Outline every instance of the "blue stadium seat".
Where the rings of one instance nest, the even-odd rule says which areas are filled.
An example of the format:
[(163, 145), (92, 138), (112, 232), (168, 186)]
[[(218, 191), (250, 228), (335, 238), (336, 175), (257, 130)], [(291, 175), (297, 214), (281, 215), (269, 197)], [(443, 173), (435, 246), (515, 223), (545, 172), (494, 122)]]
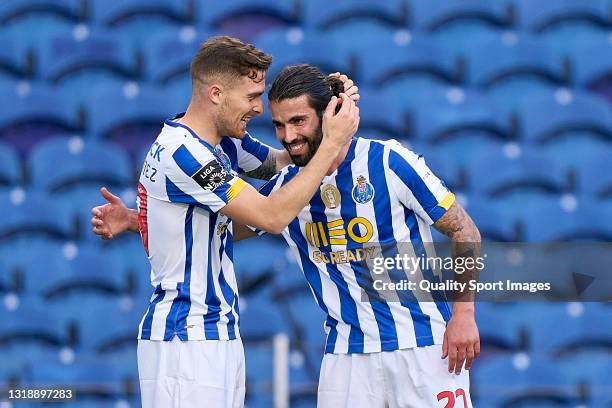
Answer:
[(580, 402), (579, 387), (571, 378), (568, 373), (559, 370), (551, 360), (544, 357), (520, 354), (512, 356), (501, 356), (475, 362), (471, 375), (472, 382), (478, 386), (471, 393), (477, 397), (474, 402), (479, 406), (485, 406), (489, 407), (498, 406), (516, 407), (521, 406), (577, 406)]
[(70, 243), (62, 247), (61, 253), (53, 252), (53, 247), (48, 249), (41, 248), (23, 261), (21, 266), (25, 281), (26, 292), (39, 295), (50, 301), (60, 303), (69, 301), (71, 297), (78, 298), (90, 297), (98, 298), (119, 296), (124, 293), (127, 285), (126, 278), (126, 271), (121, 269), (121, 264), (108, 253), (103, 253), (96, 247), (84, 245), (78, 245)]
[(517, 220), (513, 215), (500, 210), (495, 204), (495, 202), (484, 196), (473, 194), (467, 196), (467, 202), (464, 207), (478, 228), (481, 235), (484, 240), (495, 242), (515, 242), (519, 241), (517, 229)]
[(243, 295), (240, 300), (240, 330), (241, 336), (245, 342), (269, 340), (277, 333), (289, 333), (290, 331), (287, 320), (282, 311), (272, 299), (272, 293), (269, 287), (264, 288), (249, 296)]
[(93, 82), (94, 74), (101, 74), (103, 79), (110, 78), (125, 80), (136, 80), (142, 77), (144, 69), (142, 58), (130, 44), (129, 38), (115, 35), (101, 30), (85, 28), (81, 31), (76, 31), (71, 35), (64, 35), (52, 37), (40, 49), (40, 61), (41, 77), (55, 84), (70, 84), (76, 87), (83, 86), (89, 89)]
[(20, 188), (0, 191), (0, 211), (3, 215), (0, 220), (0, 240), (11, 240), (23, 238), (43, 238), (47, 240), (60, 240), (69, 239), (73, 233), (71, 221), (67, 213), (53, 200), (45, 194), (35, 191), (27, 191)]
[(274, 29), (266, 32), (255, 39), (254, 45), (273, 56), (273, 61), (267, 76), (271, 81), (285, 65), (301, 63), (312, 64), (320, 68), (323, 73), (328, 73), (339, 71), (351, 76), (351, 68), (348, 60), (338, 52), (337, 45), (321, 32), (296, 28), (290, 29)]
[(562, 25), (582, 23), (586, 23), (603, 28), (609, 26), (609, 8), (605, 1), (597, 0), (559, 0), (541, 3), (527, 0), (515, 0), (514, 3), (518, 26), (522, 29), (541, 33)]
[(527, 240), (531, 242), (567, 241), (588, 242), (605, 242), (612, 239), (612, 228), (609, 224), (601, 221), (610, 217), (610, 211), (607, 207), (585, 200), (577, 201), (577, 208), (570, 210), (559, 205), (552, 205), (542, 202), (538, 205), (531, 203), (531, 212), (523, 218)]
[[(612, 330), (606, 321), (610, 313), (605, 304), (572, 302), (538, 304), (538, 308), (531, 308), (531, 318), (524, 321), (527, 331), (530, 349), (533, 353), (553, 355), (558, 358), (566, 359), (579, 354), (589, 354), (609, 352), (612, 348)], [(602, 279), (596, 279), (592, 285), (606, 285)], [(558, 252), (567, 251), (568, 247), (558, 247)], [(558, 330), (559, 322), (563, 322), (563, 330)], [(550, 335), (554, 329), (555, 335)], [(588, 249), (587, 245), (582, 247)], [(611, 259), (608, 254), (607, 259)], [(569, 259), (566, 255), (565, 260)]]
[(6, 39), (6, 46), (0, 48), (0, 75), (16, 79), (32, 78), (35, 74), (34, 61), (34, 55), (32, 51), (14, 32), (16, 30), (11, 30), (3, 27), (0, 31), (1, 36)]
[[(524, 339), (522, 337), (521, 331), (524, 325), (524, 315), (516, 313), (521, 310), (514, 304), (508, 304), (483, 301), (479, 301), (476, 306), (475, 313), (476, 320), (479, 330), (481, 342), (481, 350), (483, 354), (482, 359), (502, 353), (510, 353), (519, 352), (525, 349)], [(487, 270), (486, 268), (483, 274), (486, 274)]]
[(396, 103), (390, 99), (386, 93), (373, 91), (372, 89), (361, 92), (360, 90), (361, 98), (359, 102), (360, 112), (360, 121), (358, 133), (361, 136), (376, 139), (386, 139), (393, 138), (414, 140), (414, 136), (411, 131), (409, 118), (402, 103)]
[(32, 387), (39, 386), (72, 387), (81, 404), (90, 404), (96, 401), (105, 401), (107, 405), (116, 406), (117, 401), (130, 398), (128, 390), (133, 390), (137, 385), (137, 379), (130, 376), (126, 376), (122, 367), (118, 367), (116, 363), (92, 358), (83, 357), (75, 359), (71, 364), (66, 364), (58, 359), (49, 358), (38, 362), (32, 367), (31, 381), (27, 384)]
[[(148, 299), (153, 293), (154, 289), (150, 282), (150, 276), (151, 268), (139, 234), (133, 233), (126, 233), (113, 239), (105, 250), (110, 252), (115, 259), (120, 263), (121, 269), (127, 271), (127, 275), (126, 280), (128, 293), (136, 297)], [(101, 238), (95, 237), (99, 242)]]
[(612, 152), (608, 151), (600, 151), (598, 155), (594, 154), (587, 156), (587, 160), (579, 167), (575, 168), (578, 179), (578, 189), (583, 193), (592, 197), (597, 197), (607, 199), (612, 198), (612, 173), (609, 171), (612, 158)]
[(507, 8), (503, 2), (476, 0), (460, 1), (456, 0), (441, 2), (433, 2), (425, 0), (413, 0), (411, 3), (411, 16), (413, 20), (413, 26), (418, 29), (431, 32), (436, 34), (445, 31), (453, 31), (460, 28), (460, 26), (477, 26), (500, 29), (508, 29), (511, 24)]
[(10, 24), (14, 21), (22, 19), (29, 15), (42, 15), (47, 14), (73, 21), (77, 21), (85, 16), (85, 4), (79, 0), (28, 0), (26, 1), (19, 1), (3, 2), (0, 6), (0, 21), (3, 25)]
[(55, 92), (52, 88), (38, 84), (34, 86), (28, 83), (20, 83), (19, 85), (2, 90), (4, 96), (0, 105), (0, 137), (14, 145), (18, 150), (23, 151), (33, 144), (53, 134), (62, 133), (79, 132), (83, 130), (84, 124), (78, 113), (78, 108), (60, 93)]
[(220, 31), (224, 31), (223, 27), (233, 21), (242, 22), (249, 19), (261, 25), (260, 19), (273, 26), (280, 24), (293, 24), (298, 22), (299, 16), (299, 8), (297, 2), (293, 1), (274, 0), (270, 1), (266, 0), (241, 0), (229, 2), (212, 2), (200, 0), (197, 5), (198, 23), (205, 26), (212, 27)]
[(406, 26), (408, 21), (407, 8), (405, 2), (398, 0), (379, 2), (364, 0), (348, 0), (336, 1), (331, 3), (319, 0), (315, 1), (304, 2), (304, 17), (303, 22), (306, 26), (319, 28), (326, 31), (335, 29), (346, 25), (360, 26), (367, 31), (372, 25), (379, 26), (399, 27)]
[(580, 137), (588, 134), (608, 141), (612, 139), (612, 108), (609, 103), (602, 98), (580, 91), (560, 90), (554, 93), (532, 95), (525, 98), (521, 103), (518, 109), (519, 117), (522, 125), (523, 137), (529, 141), (544, 143), (553, 142), (557, 138), (569, 134), (576, 134)]
[(608, 38), (602, 40), (601, 42), (588, 42), (582, 44), (574, 50), (571, 50), (569, 55), (571, 60), (573, 71), (573, 83), (596, 91), (601, 87), (605, 90), (605, 84), (612, 72), (612, 45)]
[(488, 89), (500, 86), (519, 86), (525, 83), (535, 86), (539, 84), (551, 84), (558, 86), (568, 83), (568, 73), (564, 70), (559, 57), (555, 56), (545, 44), (533, 37), (511, 33), (507, 33), (499, 39), (485, 41), (481, 43), (476, 43), (467, 54), (467, 75), (470, 83)]
[(20, 353), (35, 353), (39, 350), (43, 353), (47, 351), (57, 352), (60, 348), (69, 346), (70, 341), (67, 324), (49, 311), (44, 304), (35, 298), (24, 298), (15, 309), (10, 310), (3, 308), (0, 311), (0, 346), (3, 350), (3, 354)]
[[(293, 254), (289, 254), (287, 246), (283, 240), (273, 236), (263, 236), (250, 239), (244, 243), (237, 243), (234, 247), (234, 264), (236, 272), (238, 276), (246, 275), (251, 276), (256, 276), (262, 273), (282, 273), (285, 265), (289, 262), (293, 262)], [(266, 254), (266, 257), (262, 259), (261, 254)], [(252, 261), (257, 260), (257, 262)]]
[[(52, 139), (39, 145), (32, 151), (28, 160), (29, 177), (33, 187), (44, 190), (50, 193), (63, 193), (75, 188), (87, 186), (91, 187), (104, 185), (110, 188), (126, 185), (132, 181), (132, 174), (131, 163), (126, 152), (113, 145), (96, 141), (86, 141), (77, 137), (70, 138), (63, 137)], [(56, 163), (62, 163), (59, 168)]]
[(155, 139), (163, 126), (164, 120), (186, 109), (182, 95), (177, 96), (155, 87), (149, 87), (133, 84), (125, 87), (109, 87), (105, 89), (100, 89), (92, 98), (88, 108), (88, 114), (90, 121), (90, 129), (97, 138), (115, 141), (132, 154), (140, 152), (146, 145), (150, 145)]
[(22, 171), (21, 162), (15, 150), (5, 143), (0, 143), (0, 185), (5, 185), (9, 186), (19, 184), (22, 180)]
[(566, 175), (561, 167), (555, 162), (533, 151), (527, 149), (510, 156), (500, 149), (496, 150), (479, 152), (472, 157), (472, 161), (468, 165), (468, 173), (473, 191), (495, 198), (506, 197), (514, 193), (533, 192), (539, 195), (560, 195), (567, 187)]
[(272, 347), (272, 342), (265, 342), (261, 343), (245, 343), (246, 379), (246, 387), (247, 389), (245, 398), (246, 406), (258, 408), (263, 408), (273, 406), (272, 395), (269, 390), (273, 387), (274, 361), (274, 351)]
[[(164, 26), (161, 24), (168, 24), (176, 26), (189, 24), (193, 24), (195, 20), (193, 5), (193, 1), (177, 0), (156, 0), (152, 1), (134, 0), (126, 0), (119, 2), (111, 2), (96, 0), (90, 0), (93, 18), (98, 24), (120, 30), (129, 25), (139, 24), (151, 26), (152, 23), (157, 27)], [(129, 32), (133, 34), (134, 30)]]
[[(379, 37), (371, 36), (366, 32), (361, 32), (360, 36), (356, 38), (354, 45), (359, 51), (357, 55), (358, 66), (357, 64), (358, 73), (357, 80), (362, 81), (364, 85), (371, 85), (380, 86), (384, 88), (394, 86), (405, 81), (418, 89), (425, 88), (436, 82), (446, 84), (457, 84), (463, 82), (462, 73), (456, 59), (447, 51), (430, 38), (422, 35), (409, 35), (400, 41), (381, 41)], [(346, 47), (345, 52), (353, 52), (356, 48)]]
[(144, 50), (145, 60), (148, 72), (148, 79), (163, 85), (167, 85), (178, 81), (188, 92), (191, 88), (190, 64), (199, 49), (200, 45), (212, 35), (200, 29), (185, 29), (183, 30), (163, 30), (155, 34), (151, 35), (147, 38), (147, 46)]

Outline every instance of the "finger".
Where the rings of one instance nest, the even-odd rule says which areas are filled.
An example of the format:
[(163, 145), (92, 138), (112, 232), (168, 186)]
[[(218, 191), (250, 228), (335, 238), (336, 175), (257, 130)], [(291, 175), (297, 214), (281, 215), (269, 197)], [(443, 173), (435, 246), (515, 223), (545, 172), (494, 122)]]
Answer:
[(339, 77), (339, 78), (343, 83), (345, 82), (349, 79), (347, 75), (343, 74), (342, 73)]
[(349, 90), (350, 89), (354, 86), (354, 82), (350, 79), (349, 79), (345, 82), (344, 83), (344, 88), (343, 88), (345, 92)]
[(100, 206), (92, 208), (91, 212), (93, 216), (98, 217), (102, 217), (102, 212), (101, 210), (102, 206)]
[(447, 357), (448, 355), (448, 345), (446, 332), (443, 337), (442, 351), (442, 355), (441, 358), (443, 359)]
[(324, 116), (329, 118), (330, 117), (334, 116), (336, 107), (337, 107), (339, 98), (335, 97), (337, 96), (332, 96), (331, 100), (330, 100), (324, 113)]
[(100, 218), (94, 217), (91, 220), (91, 222), (92, 226), (97, 227), (101, 227), (105, 224), (104, 223)]
[(476, 359), (480, 353), (480, 339), (479, 339), (475, 342), (474, 346), (475, 356)]
[(342, 107), (340, 111), (340, 112), (344, 114), (351, 115), (352, 112), (354, 107), (354, 102), (344, 93), (340, 93), (340, 97), (342, 100)]
[(106, 187), (102, 187), (100, 190), (101, 193), (104, 198), (109, 202), (114, 204), (116, 203), (120, 203), (120, 198), (114, 195), (108, 190), (107, 191)]
[(358, 102), (360, 99), (360, 94), (357, 93), (350, 96), (351, 101), (352, 99), (354, 102)]
[(456, 363), (455, 368), (455, 374), (459, 375), (460, 374), (465, 362), (466, 358), (466, 354), (465, 346), (460, 346), (458, 351)]
[(329, 77), (338, 77), (340, 76), (340, 72), (336, 72), (329, 74)]
[(455, 345), (451, 342), (449, 342), (449, 361), (448, 370), (450, 374), (454, 371), (457, 360), (457, 349)]
[(472, 364), (475, 358), (475, 355), (474, 344), (472, 344), (467, 347), (466, 352), (465, 370), (470, 370), (472, 366)]

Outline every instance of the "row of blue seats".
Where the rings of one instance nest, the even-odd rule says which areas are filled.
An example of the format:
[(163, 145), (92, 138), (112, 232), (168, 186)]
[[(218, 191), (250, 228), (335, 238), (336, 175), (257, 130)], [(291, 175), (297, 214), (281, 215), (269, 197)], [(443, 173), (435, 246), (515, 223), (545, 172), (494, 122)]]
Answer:
[[(586, 86), (594, 84), (609, 72), (612, 66), (608, 31), (571, 32), (547, 36), (534, 36), (510, 32), (489, 31), (460, 35), (453, 33), (445, 37), (379, 28), (365, 30), (360, 26), (348, 27), (333, 34), (294, 28), (269, 30), (254, 38), (253, 43), (274, 56), (271, 74), (275, 74), (284, 65), (299, 62), (312, 62), (331, 72), (339, 70), (350, 74), (364, 85), (391, 86), (401, 75), (429, 75), (442, 82), (453, 84), (467, 84), (489, 88), (516, 75), (531, 75), (558, 86), (571, 84)], [(111, 32), (84, 28), (70, 33), (46, 33), (44, 38), (28, 43), (22, 33), (2, 32), (11, 41), (0, 51), (1, 71), (7, 76), (21, 78), (36, 78), (55, 83), (69, 83), (82, 74), (93, 71), (106, 71), (107, 75), (132, 80), (147, 80), (165, 84), (188, 75), (190, 61), (198, 50), (200, 42), (215, 33), (192, 31), (187, 29), (149, 33), (142, 44), (136, 43), (134, 38)], [(44, 31), (44, 26), (35, 32)]]
[[(367, 87), (361, 88), (361, 129), (376, 138), (390, 137), (441, 144), (469, 134), (477, 134), (496, 142), (526, 141), (545, 145), (572, 134), (586, 135), (604, 141), (612, 140), (612, 107), (608, 101), (593, 93), (563, 88), (542, 87), (535, 83), (519, 88), (510, 96), (508, 90), (484, 93), (471, 89), (450, 87), (421, 82), (382, 91)], [(161, 88), (133, 83), (111, 85), (102, 83), (86, 94), (58, 88), (25, 84), (3, 87), (5, 96), (0, 115), (0, 137), (24, 144), (23, 138), (33, 141), (53, 134), (64, 133), (90, 134), (99, 138), (142, 146), (151, 142), (161, 127), (163, 120), (184, 109), (190, 99), (185, 88)], [(254, 135), (271, 135), (272, 131), (270, 112), (266, 109), (263, 115), (255, 117), (247, 126)]]
[(505, 27), (521, 27), (538, 31), (542, 31), (561, 24), (578, 19), (600, 26), (610, 26), (610, 3), (606, 0), (587, 0), (534, 2), (529, 0), (505, 0), (485, 1), (481, 0), (432, 2), (425, 0), (394, 0), (383, 2), (368, 0), (350, 0), (336, 1), (332, 4), (322, 1), (244, 0), (228, 2), (221, 2), (206, 0), (156, 0), (152, 1), (134, 0), (112, 3), (102, 0), (63, 0), (59, 1), (39, 0), (22, 0), (4, 3), (0, 11), (0, 20), (5, 24), (16, 24), (26, 16), (47, 14), (69, 22), (86, 22), (95, 21), (111, 27), (116, 27), (148, 19), (158, 22), (180, 25), (189, 24), (199, 24), (218, 26), (229, 20), (267, 17), (267, 22), (273, 17), (277, 23), (298, 23), (325, 28), (352, 21), (374, 20), (388, 25), (418, 27), (430, 30), (439, 30), (458, 22), (476, 20), (483, 24)]
[[(465, 136), (459, 139), (453, 149), (432, 147), (419, 144), (409, 146), (416, 152), (424, 155), (426, 161), (435, 173), (455, 190), (486, 195), (499, 198), (510, 192), (526, 189), (537, 189), (546, 194), (578, 193), (608, 199), (612, 194), (612, 175), (607, 171), (612, 153), (609, 142), (594, 142), (587, 138), (573, 142), (573, 148), (560, 142), (556, 150), (548, 150), (540, 146), (528, 146), (516, 144), (488, 143)], [(134, 186), (149, 147), (140, 148), (133, 161), (127, 152), (115, 144), (101, 141), (85, 140), (79, 137), (55, 137), (39, 143), (32, 149), (25, 160), (20, 159), (17, 151), (8, 144), (0, 143), (0, 184), (7, 186), (22, 186), (35, 191), (46, 192), (60, 196), (71, 195), (82, 192), (88, 195), (95, 194), (95, 187), (104, 185), (122, 189)], [(5, 191), (5, 200), (15, 194)], [(263, 139), (276, 147), (279, 142)], [(57, 167), (58, 161), (63, 166)], [(563, 149), (565, 154), (558, 153)], [(487, 173), (486, 178), (480, 176)]]

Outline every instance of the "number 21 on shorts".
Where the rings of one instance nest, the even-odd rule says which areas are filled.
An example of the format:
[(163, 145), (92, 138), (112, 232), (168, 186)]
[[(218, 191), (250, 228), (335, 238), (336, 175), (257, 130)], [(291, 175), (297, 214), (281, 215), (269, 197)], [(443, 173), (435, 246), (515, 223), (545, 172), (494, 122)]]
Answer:
[(443, 408), (455, 408), (455, 402), (460, 396), (463, 402), (463, 408), (468, 408), (468, 404), (466, 398), (465, 391), (461, 388), (454, 391), (443, 391), (437, 394), (437, 401), (446, 400), (446, 402)]

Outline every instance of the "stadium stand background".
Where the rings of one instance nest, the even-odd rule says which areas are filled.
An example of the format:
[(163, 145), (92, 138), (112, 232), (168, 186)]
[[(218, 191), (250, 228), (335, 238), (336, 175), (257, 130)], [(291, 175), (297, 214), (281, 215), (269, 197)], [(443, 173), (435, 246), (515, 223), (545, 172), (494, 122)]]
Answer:
[[(313, 62), (329, 72), (339, 70), (353, 77), (361, 89), (361, 136), (376, 138), (394, 138), (424, 154), (431, 167), (455, 190), (489, 242), (612, 241), (612, 1), (608, 0), (335, 0), (209, 0), (3, 0), (0, 4), (0, 296), (0, 386), (75, 385), (79, 407), (139, 407), (135, 346), (136, 327), (151, 294), (147, 261), (136, 234), (103, 243), (89, 232), (90, 207), (101, 203), (98, 188), (104, 184), (134, 206), (135, 184), (148, 143), (154, 139), (164, 118), (184, 109), (190, 97), (189, 62), (200, 42), (212, 34), (230, 34), (252, 42), (275, 56), (269, 79), (285, 64), (301, 61)], [(480, 303), (477, 308), (483, 351), (471, 374), (475, 407), (555, 406), (612, 407), (612, 306), (604, 303), (517, 303)], [(272, 407), (272, 335), (281, 331), (290, 334), (290, 407), (314, 407), (323, 339), (322, 316), (283, 241), (273, 236), (237, 244), (236, 266), (241, 294), (242, 328), (247, 358), (247, 407)], [(249, 124), (252, 135), (278, 147), (267, 114)]]

